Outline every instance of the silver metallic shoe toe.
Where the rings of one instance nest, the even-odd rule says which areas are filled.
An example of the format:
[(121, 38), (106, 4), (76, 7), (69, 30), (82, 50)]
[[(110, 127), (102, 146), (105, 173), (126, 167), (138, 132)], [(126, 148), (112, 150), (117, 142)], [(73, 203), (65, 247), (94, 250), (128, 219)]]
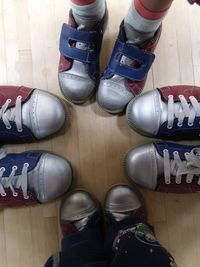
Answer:
[[(161, 110), (163, 111), (161, 116), (167, 116), (167, 112), (164, 112), (164, 107), (162, 107), (162, 103), (160, 94), (157, 90), (153, 90), (143, 94), (137, 97), (130, 102), (127, 108), (126, 116), (130, 127), (132, 128), (143, 135), (151, 136), (155, 136), (158, 132), (161, 122), (162, 118), (160, 117), (161, 115)], [(162, 120), (164, 121), (166, 118)]]
[(142, 206), (142, 204), (137, 195), (129, 186), (123, 185), (118, 185), (114, 187), (107, 193), (107, 195), (105, 201), (105, 211), (111, 213), (120, 213), (129, 212), (138, 209)]
[(55, 96), (44, 91), (40, 90), (35, 90), (32, 95), (30, 99), (23, 105), (22, 114), (22, 118), (23, 122), (26, 126), (30, 128), (36, 138), (39, 139), (46, 137), (52, 134), (57, 132), (63, 125), (65, 121), (66, 117), (66, 110), (62, 102)]
[(111, 113), (115, 114), (123, 111), (126, 106), (131, 100), (134, 97), (132, 93), (126, 88), (124, 79), (118, 76), (119, 77), (112, 78), (112, 80), (101, 80), (98, 91), (97, 96), (97, 101), (100, 107), (106, 111), (110, 113)]
[(153, 190), (155, 190), (155, 189), (157, 185), (157, 178), (159, 175), (159, 173), (163, 171), (163, 162), (159, 155), (157, 153), (155, 148), (153, 144), (148, 144), (135, 148), (128, 152), (125, 158), (125, 164), (126, 172), (129, 178), (135, 183), (143, 187)]
[(74, 61), (71, 69), (67, 71), (63, 72), (59, 72), (58, 76), (59, 78), (59, 83), (63, 94), (66, 99), (76, 104), (81, 104), (87, 101), (95, 91), (96, 87), (95, 81), (91, 79), (86, 70), (85, 66), (82, 62)]
[(94, 213), (98, 209), (96, 203), (88, 192), (80, 190), (76, 190), (78, 191), (73, 191), (68, 194), (64, 200), (61, 206), (60, 213), (61, 221), (77, 221), (88, 217)]
[[(68, 161), (61, 157), (54, 154), (48, 153), (44, 153), (41, 157), (36, 167), (29, 175), (29, 188), (32, 188), (37, 196), (37, 198), (41, 203), (45, 203), (53, 200), (59, 197), (65, 193), (69, 188), (72, 182), (72, 170), (70, 165)], [(32, 179), (32, 177), (39, 177), (36, 179)]]

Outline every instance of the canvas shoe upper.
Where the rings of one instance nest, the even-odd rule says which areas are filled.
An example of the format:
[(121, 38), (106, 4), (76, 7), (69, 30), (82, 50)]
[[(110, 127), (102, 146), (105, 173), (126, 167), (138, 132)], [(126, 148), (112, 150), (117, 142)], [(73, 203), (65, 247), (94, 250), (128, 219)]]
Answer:
[(69, 162), (63, 158), (54, 154), (42, 151), (31, 151), (20, 153), (12, 153), (8, 154), (4, 149), (0, 149), (0, 207), (14, 207), (39, 203), (45, 203), (53, 200), (65, 193), (69, 188), (72, 182), (72, 170)]
[(172, 143), (153, 143), (145, 145), (133, 149), (128, 152), (125, 158), (125, 164), (126, 172), (129, 178), (134, 182), (139, 185), (151, 190), (168, 193), (192, 193), (200, 191), (200, 146), (193, 146), (183, 145)]
[(60, 100), (55, 96), (44, 91), (21, 86), (22, 87), (12, 86), (0, 86), (0, 143), (12, 143), (27, 142), (36, 141), (40, 139), (48, 136), (58, 131), (62, 127), (64, 123), (66, 118), (67, 112), (64, 106)]

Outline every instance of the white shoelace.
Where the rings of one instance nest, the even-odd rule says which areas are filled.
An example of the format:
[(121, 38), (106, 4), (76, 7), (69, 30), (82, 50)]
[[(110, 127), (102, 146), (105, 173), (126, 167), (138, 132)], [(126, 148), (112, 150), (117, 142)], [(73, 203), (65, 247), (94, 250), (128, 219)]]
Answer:
[(185, 161), (181, 160), (178, 150), (173, 152), (174, 160), (171, 160), (169, 155), (169, 151), (167, 149), (163, 151), (164, 155), (164, 171), (165, 183), (170, 185), (171, 181), (171, 176), (174, 176), (177, 184), (181, 184), (183, 175), (186, 175), (186, 182), (188, 183), (192, 183), (194, 176), (195, 176), (199, 177), (198, 184), (200, 185), (200, 148), (195, 148), (189, 153), (185, 153)]
[[(3, 177), (3, 175), (6, 170), (4, 167), (1, 167), (0, 170), (0, 195), (3, 197), (7, 196), (6, 195), (5, 189), (8, 188), (10, 188), (12, 192), (14, 197), (17, 197), (18, 195), (16, 191), (15, 193), (15, 189), (22, 189), (24, 199), (29, 199), (29, 197), (27, 193), (28, 187), (28, 178), (27, 176), (29, 164), (28, 163), (24, 163), (21, 175), (17, 176), (15, 175), (18, 168), (16, 167), (18, 166), (13, 166), (10, 174), (9, 177)], [(0, 160), (6, 157), (6, 152), (4, 149), (0, 149)]]
[(0, 109), (0, 119), (2, 119), (5, 125), (8, 130), (12, 128), (11, 127), (10, 122), (13, 121), (16, 123), (17, 130), (18, 132), (22, 132), (23, 131), (22, 126), (22, 109), (21, 102), (22, 98), (23, 97), (19, 96), (16, 98), (16, 102), (14, 107), (8, 109), (10, 102), (11, 104), (11, 99), (7, 99), (5, 103)]
[(189, 104), (183, 95), (180, 95), (178, 96), (180, 100), (180, 107), (179, 109), (175, 108), (175, 105), (173, 95), (169, 95), (168, 100), (168, 126), (167, 124), (168, 129), (171, 129), (173, 126), (175, 117), (176, 118), (178, 118), (178, 124), (176, 124), (180, 127), (182, 127), (184, 119), (187, 117), (188, 119), (188, 126), (193, 126), (194, 121), (196, 116), (200, 116), (200, 105), (197, 100), (194, 96), (190, 96), (189, 98), (191, 102)]

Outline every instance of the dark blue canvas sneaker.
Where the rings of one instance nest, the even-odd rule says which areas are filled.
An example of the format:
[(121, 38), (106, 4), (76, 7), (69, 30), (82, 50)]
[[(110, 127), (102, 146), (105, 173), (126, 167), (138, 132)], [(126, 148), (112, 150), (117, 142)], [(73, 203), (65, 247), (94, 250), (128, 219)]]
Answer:
[(4, 149), (0, 149), (0, 207), (4, 208), (7, 207), (14, 207), (26, 205), (30, 205), (49, 202), (62, 195), (68, 190), (72, 182), (72, 170), (68, 161), (61, 157), (54, 154), (42, 151), (34, 152), (36, 151), (31, 151), (20, 153), (12, 153), (8, 154)]
[(130, 127), (142, 135), (164, 139), (176, 140), (193, 139), (200, 140), (200, 87), (192, 86), (182, 85), (180, 86), (168, 86), (149, 91), (131, 101), (127, 108), (127, 119)]
[(21, 143), (35, 141), (46, 137), (56, 132), (64, 125), (67, 115), (67, 111), (64, 106), (62, 102), (55, 96), (44, 91), (36, 89), (26, 87), (22, 86), (0, 86), (0, 144), (11, 143)]
[(195, 146), (183, 145), (172, 143), (152, 143), (150, 144), (144, 145), (133, 149), (128, 152), (125, 158), (125, 165), (127, 174), (130, 179), (137, 184), (151, 190), (168, 193), (192, 193), (200, 191), (200, 146)]

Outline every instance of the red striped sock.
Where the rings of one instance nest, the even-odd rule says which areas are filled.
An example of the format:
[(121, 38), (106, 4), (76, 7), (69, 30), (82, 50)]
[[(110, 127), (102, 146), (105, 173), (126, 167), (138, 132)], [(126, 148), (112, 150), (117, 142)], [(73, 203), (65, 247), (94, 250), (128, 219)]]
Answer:
[(137, 11), (140, 15), (146, 19), (151, 20), (156, 20), (160, 19), (165, 16), (167, 12), (171, 5), (171, 4), (166, 5), (166, 7), (163, 7), (165, 8), (159, 11), (153, 11), (149, 9), (144, 6), (141, 0), (134, 0), (134, 5)]
[(80, 6), (89, 5), (95, 2), (97, 0), (71, 0), (72, 3)]

